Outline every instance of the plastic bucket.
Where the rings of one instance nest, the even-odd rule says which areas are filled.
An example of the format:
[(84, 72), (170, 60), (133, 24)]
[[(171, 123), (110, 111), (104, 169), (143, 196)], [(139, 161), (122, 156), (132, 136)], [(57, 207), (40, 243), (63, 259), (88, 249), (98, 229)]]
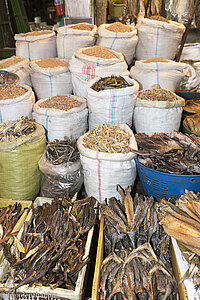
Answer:
[(170, 202), (175, 203), (178, 198), (185, 193), (185, 189), (196, 192), (200, 192), (200, 175), (183, 175), (171, 174), (153, 170), (147, 167), (142, 164), (136, 159), (136, 163), (141, 183), (146, 196), (152, 196), (158, 201), (163, 198), (168, 200), (170, 197)]
[(123, 5), (123, 0), (110, 0), (109, 3), (109, 15), (116, 18), (121, 17), (123, 12), (123, 8), (124, 4)]

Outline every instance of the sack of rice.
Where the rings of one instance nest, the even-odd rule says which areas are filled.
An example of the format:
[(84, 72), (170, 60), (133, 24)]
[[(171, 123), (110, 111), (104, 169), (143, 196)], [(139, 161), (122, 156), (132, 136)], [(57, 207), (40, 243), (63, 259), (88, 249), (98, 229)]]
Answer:
[(95, 44), (97, 32), (97, 28), (96, 25), (94, 25), (87, 23), (80, 23), (76, 24), (63, 26), (58, 28), (57, 41), (57, 47), (58, 57), (61, 58), (71, 59), (74, 53), (80, 48), (93, 46)]
[(61, 141), (56, 140), (48, 143), (46, 150), (39, 162), (39, 168), (41, 172), (41, 186), (40, 195), (43, 197), (53, 198), (58, 197), (62, 197), (69, 193), (70, 197), (73, 197), (76, 192), (79, 192), (83, 183), (83, 176), (81, 164), (80, 159), (80, 155), (77, 146), (76, 140), (71, 140), (67, 138)]
[(16, 46), (16, 56), (20, 56), (29, 58), (29, 60), (33, 60), (47, 58), (52, 58), (56, 57), (56, 39), (55, 32), (48, 30), (44, 31), (36, 31), (25, 33), (15, 34)]
[(129, 151), (129, 146), (133, 149), (137, 149), (137, 144), (132, 131), (126, 124), (120, 124), (119, 126), (103, 125), (89, 131), (78, 139), (77, 144), (80, 153), (80, 157), (84, 175), (84, 184), (87, 195), (95, 197), (100, 203), (104, 200), (113, 197), (119, 198), (119, 194), (116, 190), (117, 183), (124, 188), (130, 185), (133, 186), (136, 178), (136, 166), (134, 158), (135, 154)]
[(86, 99), (71, 95), (59, 95), (48, 98), (39, 100), (34, 106), (33, 111), (33, 117), (37, 123), (41, 124), (46, 128), (48, 141), (53, 141), (54, 139), (63, 140), (65, 136), (69, 138), (76, 139), (80, 136), (86, 132), (88, 126), (87, 124), (88, 112)]
[(33, 106), (35, 102), (35, 97), (31, 87), (27, 86), (28, 85), (16, 84), (8, 84), (4, 85), (0, 85), (0, 123), (18, 119), (22, 117), (23, 116), (30, 118), (32, 117), (32, 112)]
[(97, 45), (104, 47), (108, 49), (112, 49), (123, 54), (126, 61), (128, 65), (131, 64), (135, 55), (135, 51), (138, 40), (137, 34), (137, 30), (135, 26), (127, 25), (125, 25), (119, 22), (116, 22), (111, 25), (109, 24), (103, 24), (99, 26), (98, 30), (98, 34)]
[(127, 69), (127, 65), (122, 54), (117, 52), (113, 50), (109, 50), (105, 48), (98, 46), (92, 46), (94, 47), (82, 48), (77, 50), (70, 61), (69, 66), (72, 78), (73, 92), (78, 96), (86, 98), (87, 96), (87, 88), (88, 82), (96, 77), (100, 76), (113, 74), (114, 75), (130, 75)]
[(136, 61), (134, 66), (130, 69), (130, 76), (134, 79), (138, 81), (141, 89), (151, 89), (152, 85), (156, 84), (160, 85), (160, 87), (164, 89), (168, 89), (174, 92), (177, 88), (184, 77), (184, 73), (183, 70), (186, 64), (176, 62), (169, 60), (164, 59), (160, 57), (156, 57), (146, 60)]
[(48, 97), (57, 96), (55, 95), (71, 94), (72, 90), (71, 75), (68, 68), (68, 61), (63, 59), (53, 58), (46, 59), (38, 60), (31, 61), (30, 65), (32, 70), (31, 75), (31, 79), (34, 90), (38, 99), (42, 99)]
[(30, 85), (31, 87), (30, 74), (29, 59), (27, 58), (12, 56), (12, 57), (1, 60), (0, 61), (0, 70), (6, 70), (6, 71), (14, 73), (19, 76), (19, 80), (18, 83)]
[(0, 125), (0, 178), (1, 176), (0, 185), (0, 197), (3, 198), (17, 200), (34, 200), (37, 195), (38, 195), (40, 186), (40, 172), (38, 166), (38, 162), (45, 150), (46, 144), (45, 130), (42, 126), (30, 120), (23, 118), (21, 120), (13, 121), (1, 124)]
[(89, 113), (89, 129), (95, 128), (100, 125), (107, 124), (115, 125), (120, 124), (126, 124), (132, 127), (132, 120), (134, 107), (139, 87), (138, 83), (134, 80), (127, 76), (103, 76), (102, 78), (98, 77), (90, 81), (87, 90), (87, 101)]
[(185, 30), (185, 25), (172, 21), (166, 19), (160, 16), (153, 16), (149, 18), (144, 18), (137, 28), (138, 30), (138, 43), (136, 49), (136, 60), (143, 60), (148, 59), (154, 57), (161, 57), (165, 59), (169, 59), (173, 60), (177, 52), (179, 44), (180, 44), (182, 36)]
[(158, 132), (166, 132), (179, 129), (181, 121), (183, 107), (185, 104), (185, 100), (169, 90), (163, 89), (156, 89), (148, 90), (149, 89), (139, 91), (135, 106), (133, 118), (135, 129), (137, 133), (144, 133), (149, 135)]

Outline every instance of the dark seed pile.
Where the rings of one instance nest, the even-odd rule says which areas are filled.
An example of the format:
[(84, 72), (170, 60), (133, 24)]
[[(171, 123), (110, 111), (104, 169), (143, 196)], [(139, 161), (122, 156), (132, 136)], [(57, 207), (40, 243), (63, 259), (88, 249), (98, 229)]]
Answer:
[(170, 91), (163, 89), (146, 89), (148, 90), (143, 90), (139, 91), (138, 96), (138, 98), (143, 100), (158, 101), (168, 101), (172, 102), (178, 100), (178, 96), (177, 98), (176, 95)]
[(129, 86), (133, 86), (133, 84), (129, 84), (123, 77), (119, 76), (109, 76), (107, 77), (101, 78), (101, 79), (93, 84), (91, 88), (96, 91), (98, 92), (102, 90), (113, 89), (117, 89), (124, 88)]

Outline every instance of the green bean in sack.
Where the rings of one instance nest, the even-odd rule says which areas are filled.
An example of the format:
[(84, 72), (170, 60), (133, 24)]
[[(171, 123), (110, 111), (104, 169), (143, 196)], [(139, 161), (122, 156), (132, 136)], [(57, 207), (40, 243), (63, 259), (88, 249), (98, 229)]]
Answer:
[(0, 124), (0, 179), (1, 177), (0, 186), (0, 198), (10, 198), (14, 200), (34, 200), (38, 194), (40, 186), (40, 174), (38, 166), (38, 162), (45, 150), (46, 142), (45, 130), (42, 126), (32, 121), (22, 117), (21, 120), (7, 122)]

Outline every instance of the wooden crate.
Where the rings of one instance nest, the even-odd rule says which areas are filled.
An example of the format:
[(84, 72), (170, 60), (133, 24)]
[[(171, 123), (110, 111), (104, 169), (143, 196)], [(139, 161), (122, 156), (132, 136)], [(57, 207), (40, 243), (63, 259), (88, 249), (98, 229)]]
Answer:
[(92, 287), (92, 293), (91, 300), (98, 300), (99, 298), (99, 288), (101, 272), (101, 266), (103, 261), (104, 249), (104, 240), (103, 236), (104, 224), (104, 219), (105, 218), (101, 217), (100, 224), (99, 235), (98, 242), (96, 259), (94, 275)]
[[(22, 209), (27, 208), (22, 215), (18, 221), (15, 225), (12, 231), (12, 233), (19, 231), (23, 224), (27, 216), (29, 211), (30, 211), (32, 203), (31, 201), (23, 201), (7, 199), (0, 198), (0, 208), (4, 207), (8, 207), (10, 205), (14, 205), (16, 202), (21, 204), (22, 205)], [(1, 250), (0, 253), (0, 264), (1, 264), (5, 257), (4, 258), (3, 250)], [(14, 238), (10, 238), (8, 242), (10, 246), (11, 244), (12, 246), (13, 239)]]
[[(182, 254), (177, 242), (173, 237), (171, 240), (171, 247), (172, 263), (174, 274), (176, 278), (177, 282), (179, 282), (189, 267), (188, 263)], [(200, 289), (196, 290), (194, 284), (193, 279), (185, 279), (178, 287), (179, 294), (181, 300), (199, 300), (200, 298)]]
[[(71, 300), (78, 300), (82, 299), (83, 291), (83, 287), (87, 265), (85, 265), (79, 273), (75, 289), (75, 291), (62, 288), (51, 289), (50, 287), (40, 286), (34, 287), (30, 287), (27, 285), (21, 286), (23, 287), (18, 288), (14, 294), (10, 294), (10, 291), (6, 287), (6, 286), (0, 283), (0, 299), (3, 300), (18, 299), (37, 300), (54, 300), (58, 299)], [(89, 255), (94, 228), (93, 226), (88, 233), (85, 249), (85, 254), (83, 257), (83, 259), (89, 256)], [(40, 206), (44, 203), (51, 203), (52, 199), (43, 197), (37, 197), (34, 203), (34, 207)], [(32, 209), (27, 216), (26, 221), (30, 223), (33, 216)], [(5, 276), (5, 266), (3, 266), (3, 270), (0, 265), (0, 276), (2, 272)], [(23, 226), (19, 233), (19, 239), (23, 231)], [(5, 259), (4, 261), (3, 263), (5, 263)]]

